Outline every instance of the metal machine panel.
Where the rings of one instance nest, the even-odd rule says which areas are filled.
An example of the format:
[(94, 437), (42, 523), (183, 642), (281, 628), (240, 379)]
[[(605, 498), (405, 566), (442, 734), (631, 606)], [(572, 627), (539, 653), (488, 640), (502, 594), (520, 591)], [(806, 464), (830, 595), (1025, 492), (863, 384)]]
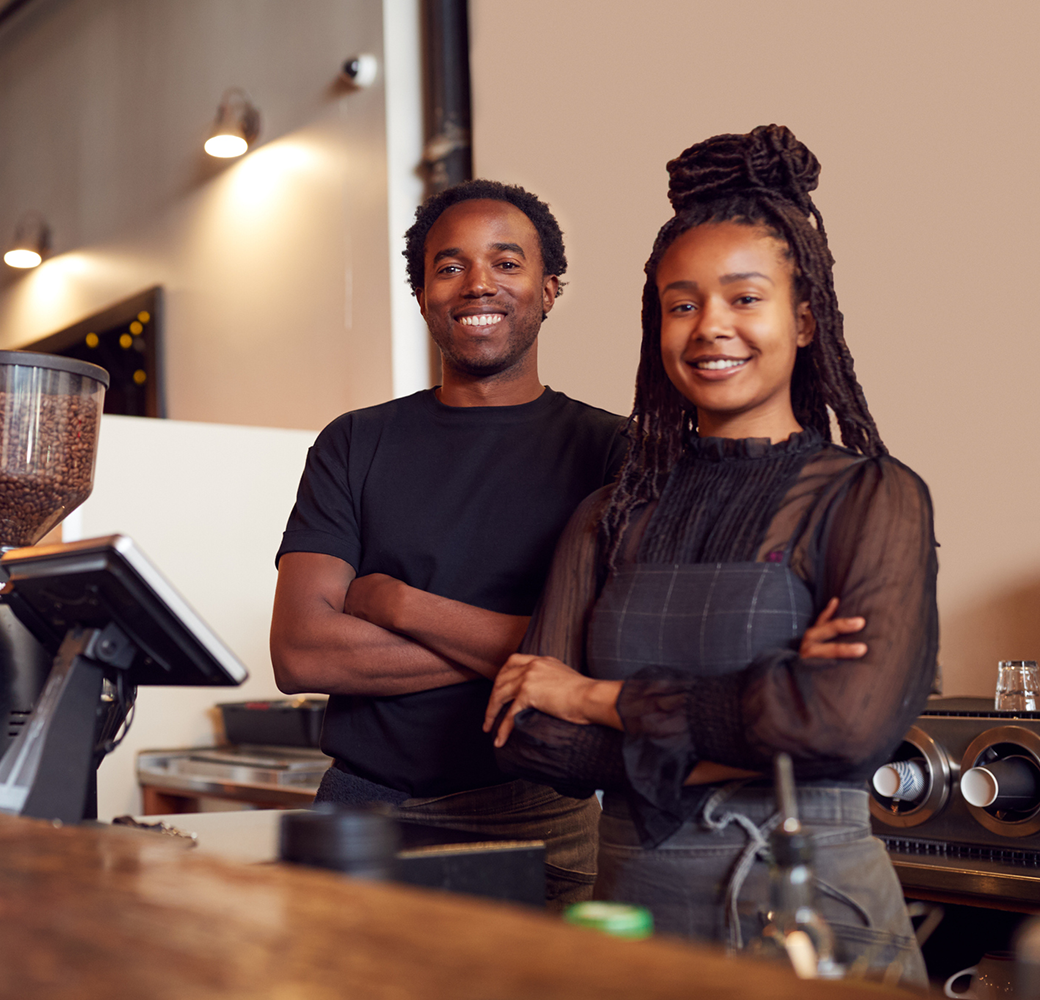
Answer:
[(961, 794), (960, 777), (965, 771), (994, 759), (1013, 755), (1028, 759), (1040, 772), (1040, 712), (1012, 713), (994, 712), (991, 699), (948, 698), (931, 700), (894, 755), (892, 760), (913, 760), (925, 771), (925, 789), (912, 802), (885, 798), (870, 788), (873, 832), (885, 842), (905, 889), (911, 894), (914, 889), (971, 895), (1026, 909), (1040, 908), (1040, 801), (1016, 810), (971, 806)]

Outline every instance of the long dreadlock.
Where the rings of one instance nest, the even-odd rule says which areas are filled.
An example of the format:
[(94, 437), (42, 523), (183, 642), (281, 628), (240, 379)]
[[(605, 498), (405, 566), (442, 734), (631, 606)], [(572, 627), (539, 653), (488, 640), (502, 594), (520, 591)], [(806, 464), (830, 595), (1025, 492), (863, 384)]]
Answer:
[(646, 266), (642, 305), (642, 341), (633, 411), (629, 423), (631, 446), (601, 523), (612, 563), (635, 506), (659, 497), (665, 481), (697, 424), (696, 408), (673, 386), (664, 369), (660, 348), (661, 312), (655, 276), (662, 257), (677, 238), (699, 224), (728, 222), (761, 227), (784, 244), (794, 271), (793, 302), (808, 302), (817, 327), (811, 344), (798, 349), (791, 384), (792, 407), (797, 422), (820, 432), (827, 441), (831, 440), (828, 406), (835, 414), (845, 446), (866, 455), (887, 454), (855, 375), (852, 357), (843, 337), (843, 321), (833, 286), (833, 258), (828, 247), (823, 221), (809, 194), (817, 187), (820, 162), (785, 126), (759, 126), (747, 135), (723, 134), (692, 146), (669, 163), (669, 198), (676, 215), (661, 228)]

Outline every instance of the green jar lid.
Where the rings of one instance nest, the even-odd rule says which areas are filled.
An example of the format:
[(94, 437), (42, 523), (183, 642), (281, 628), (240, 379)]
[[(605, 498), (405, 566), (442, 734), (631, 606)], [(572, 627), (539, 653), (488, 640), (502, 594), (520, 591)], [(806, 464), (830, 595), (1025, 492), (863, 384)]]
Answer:
[(597, 929), (611, 935), (629, 939), (641, 939), (651, 936), (653, 932), (653, 919), (649, 910), (643, 907), (619, 903), (598, 901), (590, 901), (571, 904), (565, 908), (563, 915), (566, 922), (585, 927)]

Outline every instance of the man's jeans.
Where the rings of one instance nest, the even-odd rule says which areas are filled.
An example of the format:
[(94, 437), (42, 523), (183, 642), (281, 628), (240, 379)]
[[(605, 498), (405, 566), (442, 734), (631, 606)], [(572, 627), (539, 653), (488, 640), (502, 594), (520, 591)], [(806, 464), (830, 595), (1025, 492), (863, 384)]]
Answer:
[(401, 819), (438, 827), (449, 827), (502, 839), (545, 841), (546, 850), (546, 899), (549, 910), (560, 910), (569, 903), (590, 899), (596, 876), (597, 833), (600, 810), (596, 796), (582, 800), (562, 796), (548, 787), (522, 780), (430, 798), (407, 798), (405, 794), (367, 781), (341, 768), (331, 767), (323, 779), (315, 801), (345, 804), (382, 801), (396, 805), (396, 813)]

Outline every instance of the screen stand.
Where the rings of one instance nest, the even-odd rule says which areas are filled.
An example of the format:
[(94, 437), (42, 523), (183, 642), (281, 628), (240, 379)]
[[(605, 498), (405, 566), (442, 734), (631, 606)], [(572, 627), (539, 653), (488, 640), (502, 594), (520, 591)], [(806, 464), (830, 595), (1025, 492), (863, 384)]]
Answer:
[(76, 626), (68, 631), (56, 656), (47, 683), (28, 722), (0, 759), (0, 812), (75, 823), (83, 819), (96, 776), (94, 750), (98, 712), (105, 669), (113, 666), (127, 668), (133, 660), (134, 646), (114, 623), (103, 629)]
[(0, 603), (0, 757), (26, 723), (50, 673), (56, 649), (47, 650), (21, 622), (7, 603)]

